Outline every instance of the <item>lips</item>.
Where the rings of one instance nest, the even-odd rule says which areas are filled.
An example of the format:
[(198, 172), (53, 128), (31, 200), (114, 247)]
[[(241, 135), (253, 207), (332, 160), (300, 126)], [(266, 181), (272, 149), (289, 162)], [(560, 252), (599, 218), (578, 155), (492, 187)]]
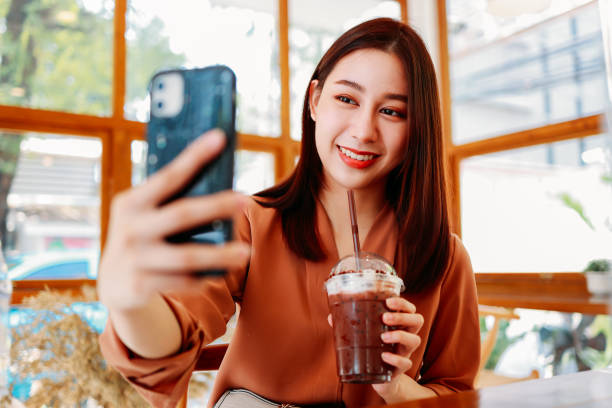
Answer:
[(360, 151), (342, 146), (337, 145), (339, 155), (343, 162), (352, 168), (361, 169), (371, 166), (376, 160), (380, 155), (375, 153), (371, 152)]

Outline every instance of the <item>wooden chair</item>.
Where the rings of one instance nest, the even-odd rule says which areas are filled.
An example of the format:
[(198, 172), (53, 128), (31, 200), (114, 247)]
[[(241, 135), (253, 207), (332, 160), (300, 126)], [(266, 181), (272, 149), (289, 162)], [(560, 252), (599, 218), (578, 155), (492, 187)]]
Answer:
[(489, 306), (479, 305), (479, 315), (485, 317), (490, 316), (494, 317), (493, 327), (488, 332), (481, 344), (481, 356), (479, 370), (475, 382), (475, 388), (480, 388), (539, 378), (539, 372), (533, 369), (529, 376), (519, 378), (500, 375), (495, 373), (491, 370), (485, 370), (484, 368), (494, 348), (497, 338), (500, 324), (502, 319), (509, 320), (521, 318), (512, 310), (502, 308)]

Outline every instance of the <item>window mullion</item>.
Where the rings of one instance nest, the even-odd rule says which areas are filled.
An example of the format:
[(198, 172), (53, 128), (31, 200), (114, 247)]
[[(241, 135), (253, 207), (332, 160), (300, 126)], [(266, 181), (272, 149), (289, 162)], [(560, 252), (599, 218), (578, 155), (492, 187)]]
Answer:
[(291, 170), (293, 166), (291, 143), (290, 102), (290, 83), (289, 60), (289, 40), (288, 36), (289, 24), (289, 19), (288, 0), (278, 0), (279, 47), (279, 58), (281, 85), (281, 133), (280, 138), (282, 142), (282, 148), (276, 151), (275, 156), (277, 173), (275, 175), (276, 180), (279, 181), (285, 177)]
[(446, 147), (445, 152), (445, 159), (448, 177), (449, 203), (449, 210), (451, 219), (452, 231), (461, 237), (460, 187), (459, 169), (460, 161), (456, 156), (452, 154), (453, 150), (451, 114), (451, 105), (450, 82), (449, 59), (446, 5), (446, 0), (437, 0), (439, 69), (439, 86), (440, 92), (443, 135), (444, 143)]
[(604, 114), (597, 114), (567, 121), (552, 124), (513, 133), (498, 136), (463, 144), (451, 146), (452, 154), (460, 159), (497, 152), (544, 144), (585, 137), (595, 135), (604, 132)]
[(113, 98), (112, 115), (116, 123), (124, 118), (123, 117), (126, 83), (126, 44), (125, 37), (127, 13), (127, 0), (115, 0), (114, 26), (113, 41)]
[(409, 22), (408, 4), (409, 0), (398, 0), (399, 4), (400, 4), (401, 16), (401, 21), (406, 24), (410, 23)]

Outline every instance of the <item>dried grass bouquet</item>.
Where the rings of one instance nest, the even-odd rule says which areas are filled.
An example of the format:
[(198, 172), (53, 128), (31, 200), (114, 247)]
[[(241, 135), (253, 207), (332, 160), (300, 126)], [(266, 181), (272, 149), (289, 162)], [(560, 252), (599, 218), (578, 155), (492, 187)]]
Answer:
[[(24, 310), (31, 310), (26, 321), (12, 329), (11, 368), (12, 381), (11, 393), (17, 382), (30, 381), (32, 385), (29, 398), (25, 401), (26, 407), (72, 407), (89, 406), (116, 407), (147, 407), (148, 405), (116, 370), (107, 365), (99, 350), (98, 339), (99, 334), (70, 306), (77, 302), (96, 302), (95, 288), (84, 286), (81, 295), (76, 297), (48, 289), (33, 297), (25, 299), (23, 303)], [(210, 378), (199, 376), (200, 380), (192, 381), (190, 388), (190, 396), (206, 392)]]

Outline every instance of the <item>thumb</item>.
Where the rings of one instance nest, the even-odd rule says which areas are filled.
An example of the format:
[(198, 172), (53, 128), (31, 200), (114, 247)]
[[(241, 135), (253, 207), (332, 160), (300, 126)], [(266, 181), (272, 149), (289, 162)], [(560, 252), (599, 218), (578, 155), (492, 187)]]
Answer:
[(332, 316), (330, 313), (327, 318), (328, 322), (331, 327), (333, 327), (333, 323)]

